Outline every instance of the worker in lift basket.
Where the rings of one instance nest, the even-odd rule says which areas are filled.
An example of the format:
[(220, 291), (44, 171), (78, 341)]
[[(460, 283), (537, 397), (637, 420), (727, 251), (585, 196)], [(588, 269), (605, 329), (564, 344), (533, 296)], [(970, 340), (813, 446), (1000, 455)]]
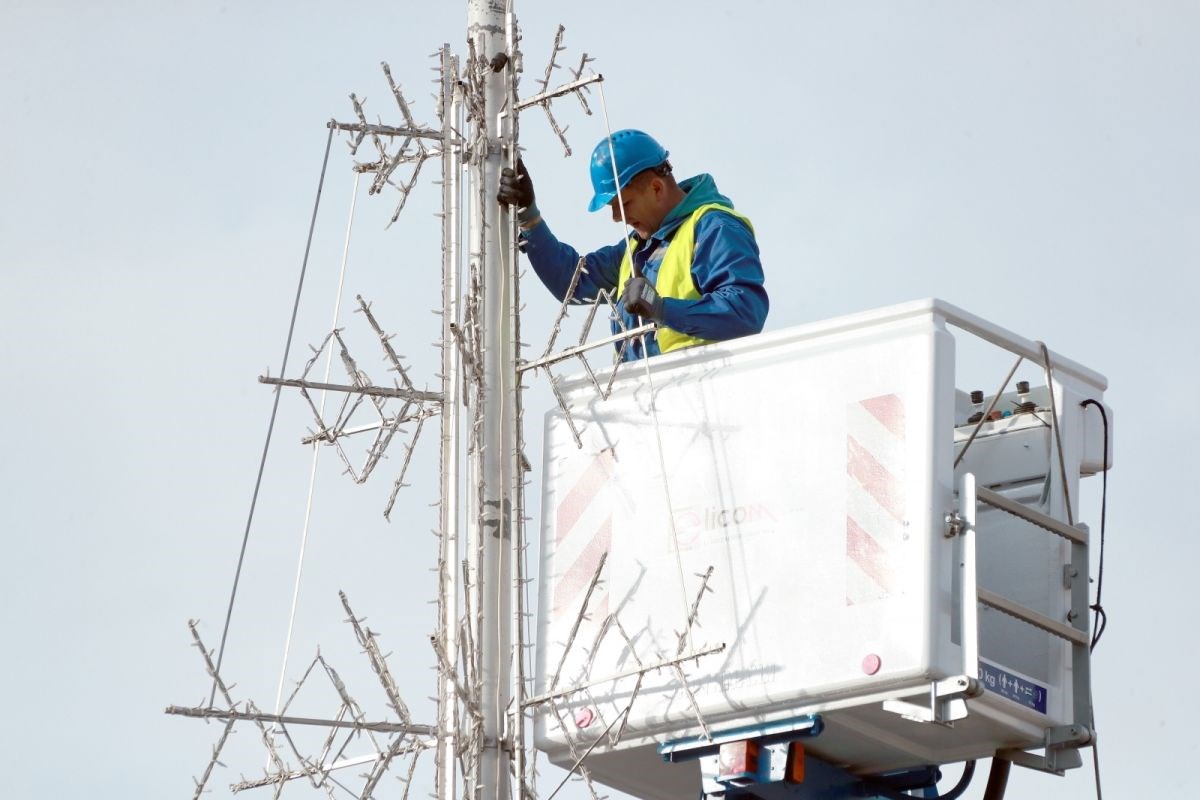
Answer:
[[(657, 323), (657, 330), (645, 337), (646, 353), (651, 356), (712, 341), (726, 340), (762, 331), (769, 306), (759, 254), (750, 220), (733, 209), (733, 203), (718, 191), (712, 176), (704, 173), (677, 183), (666, 151), (655, 139), (638, 130), (621, 130), (600, 141), (592, 153), (589, 170), (594, 193), (588, 209), (593, 212), (609, 205), (615, 222), (625, 221), (633, 231), (628, 240), (589, 253), (573, 301), (590, 301), (603, 290), (619, 289), (617, 307), (622, 320), (612, 320), (613, 333), (640, 325), (637, 317)], [(561, 301), (566, 295), (579, 257), (576, 249), (556, 239), (536, 206), (532, 180), (520, 160), (516, 170), (502, 170), (498, 202), (515, 206), (521, 229), (521, 246), (542, 282)], [(624, 349), (625, 361), (643, 357), (641, 337)]]

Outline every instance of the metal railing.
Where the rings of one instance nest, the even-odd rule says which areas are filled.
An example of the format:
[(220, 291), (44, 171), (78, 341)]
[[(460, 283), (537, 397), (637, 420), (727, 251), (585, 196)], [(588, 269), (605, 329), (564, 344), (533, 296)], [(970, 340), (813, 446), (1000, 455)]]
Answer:
[[(968, 674), (978, 674), (978, 605), (994, 609), (1067, 642), (1071, 647), (1071, 671), (1072, 723), (1046, 729), (1045, 755), (1035, 755), (1022, 750), (999, 750), (997, 757), (1039, 770), (1058, 773), (1080, 764), (1077, 749), (1093, 742), (1090, 683), (1089, 592), (1089, 535), (1085, 524), (1070, 525), (977, 484), (974, 473), (964, 473), (959, 483), (963, 602), (961, 611), (965, 668)], [(1065, 621), (1055, 619), (1004, 596), (978, 586), (976, 557), (977, 511), (980, 504), (1005, 512), (1070, 543), (1070, 561), (1065, 565), (1064, 580), (1072, 593)]]

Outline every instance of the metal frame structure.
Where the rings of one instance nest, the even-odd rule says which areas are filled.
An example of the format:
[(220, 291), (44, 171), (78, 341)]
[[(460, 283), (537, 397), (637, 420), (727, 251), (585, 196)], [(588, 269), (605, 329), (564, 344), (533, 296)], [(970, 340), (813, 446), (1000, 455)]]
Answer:
[[(567, 83), (551, 88), (565, 31), (560, 25), (539, 91), (526, 99), (517, 98), (520, 70), (519, 32), (511, 3), (467, 0), (467, 57), (454, 56), (446, 44), (437, 52), (438, 126), (420, 124), (386, 62), (381, 67), (403, 121), (396, 125), (369, 122), (363, 99), (349, 95), (356, 122), (329, 121), (329, 131), (350, 134), (350, 155), (372, 146), (374, 158), (354, 163), (354, 172), (370, 178), (369, 194), (395, 189), (400, 197), (388, 225), (397, 221), (428, 160), (440, 161), (442, 284), (439, 392), (418, 389), (368, 301), (358, 296), (358, 309), (378, 338), (394, 378), (390, 386), (373, 383), (351, 354), (338, 327), (327, 333), (298, 377), (259, 377), (265, 385), (299, 390), (316, 423), (303, 444), (333, 446), (354, 482), (366, 482), (394, 441), (403, 439), (404, 459), (383, 514), (391, 512), (426, 420), (440, 416), (437, 628), (430, 641), (437, 666), (437, 717), (433, 725), (413, 722), (372, 632), (341, 598), (350, 623), (386, 693), (393, 720), (370, 720), (323, 656), (314, 658), (291, 694), (272, 714), (232, 696), (220, 667), (222, 652), (207, 649), (193, 621), (189, 626), (214, 687), (209, 703), (192, 707), (170, 706), (167, 713), (226, 722), (225, 727), (195, 788), (194, 798), (205, 792), (236, 722), (253, 722), (269, 754), (266, 774), (233, 784), (233, 791), (272, 786), (276, 797), (292, 782), (305, 780), (315, 789), (371, 798), (382, 776), (397, 760), (407, 759), (405, 797), (422, 753), (433, 755), (435, 795), (443, 800), (464, 797), (504, 800), (514, 794), (534, 797), (532, 760), (525, 751), (525, 715), (549, 702), (545, 697), (527, 701), (524, 485), (528, 464), (523, 455), (521, 392), (525, 375), (571, 357), (587, 363), (584, 353), (614, 340), (584, 343), (598, 306), (593, 307), (578, 345), (561, 354), (551, 352), (566, 305), (541, 359), (531, 365), (521, 362), (516, 216), (495, 202), (501, 168), (516, 165), (519, 112), (540, 107), (569, 156), (571, 149), (550, 105), (555, 99), (573, 94), (590, 115), (584, 91), (603, 77), (583, 72), (591, 60), (585, 53)], [(287, 713), (303, 686), (324, 674), (343, 701), (337, 713), (326, 719)], [(289, 731), (298, 725), (328, 728), (326, 744), (317, 755), (302, 755)], [(337, 355), (349, 378), (345, 383), (310, 378), (310, 371), (322, 354)], [(350, 436), (373, 435), (363, 462), (356, 464), (342, 444)], [(352, 789), (332, 776), (340, 769), (368, 766), (362, 789)], [(332, 392), (342, 398), (331, 421), (311, 393)], [(366, 736), (373, 752), (364, 756), (347, 755), (351, 739)], [(301, 766), (291, 766), (279, 747), (281, 739)], [(361, 408), (374, 412), (371, 422), (354, 421)]]

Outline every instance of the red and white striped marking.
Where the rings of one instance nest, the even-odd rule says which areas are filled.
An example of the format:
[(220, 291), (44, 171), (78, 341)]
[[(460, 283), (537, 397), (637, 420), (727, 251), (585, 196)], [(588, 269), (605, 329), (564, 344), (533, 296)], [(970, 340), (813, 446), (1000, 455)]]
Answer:
[(882, 599), (890, 595), (895, 588), (894, 551), (903, 538), (906, 509), (905, 457), (906, 415), (902, 399), (893, 393), (867, 399), (847, 405), (846, 605), (853, 605)]
[[(597, 454), (578, 476), (556, 509), (554, 555), (555, 569), (551, 621), (566, 620), (572, 623), (580, 608), (583, 598), (601, 557), (610, 548), (613, 516), (611, 503), (606, 491), (613, 473), (614, 459), (610, 449)], [(603, 581), (593, 594), (589, 604), (589, 616), (594, 620), (602, 619), (608, 612), (608, 591)]]

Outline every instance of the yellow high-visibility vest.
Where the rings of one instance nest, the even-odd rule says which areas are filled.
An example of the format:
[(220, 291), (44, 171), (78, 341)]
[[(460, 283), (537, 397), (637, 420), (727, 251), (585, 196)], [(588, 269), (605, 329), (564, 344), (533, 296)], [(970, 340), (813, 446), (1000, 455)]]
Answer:
[[(729, 207), (716, 203), (699, 206), (679, 227), (667, 245), (655, 279), (655, 289), (661, 297), (694, 300), (702, 297), (691, 274), (691, 266), (695, 248), (695, 228), (700, 217), (714, 209), (730, 214), (744, 223), (753, 232), (753, 226), (748, 218)], [(660, 352), (666, 353), (677, 349), (709, 343), (710, 341), (686, 334), (661, 325), (656, 334)], [(637, 242), (632, 237), (622, 259), (619, 272), (619, 287), (621, 296), (632, 275), (631, 253)]]

